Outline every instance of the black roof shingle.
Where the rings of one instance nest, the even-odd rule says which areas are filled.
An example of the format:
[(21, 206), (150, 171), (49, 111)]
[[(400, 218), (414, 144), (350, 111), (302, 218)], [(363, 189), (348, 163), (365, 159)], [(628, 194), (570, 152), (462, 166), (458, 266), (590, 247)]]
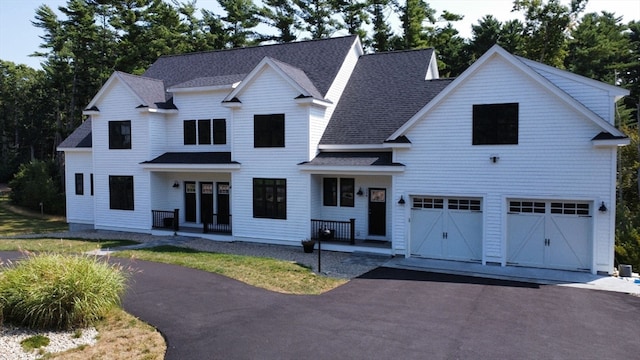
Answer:
[(143, 162), (143, 164), (239, 164), (236, 162), (231, 160), (231, 152), (167, 152), (151, 160)]
[(305, 73), (321, 94), (325, 96), (336, 76), (347, 54), (357, 38), (355, 35), (335, 38), (268, 45), (212, 51), (161, 57), (149, 67), (142, 76), (162, 80), (167, 88), (198, 78), (250, 73), (263, 58), (268, 57), (278, 60), (301, 70)]
[(325, 145), (381, 144), (392, 134), (447, 86), (454, 79), (425, 80), (433, 49), (416, 50), (380, 53), (361, 56), (359, 60), (320, 142)]
[(91, 118), (86, 120), (67, 137), (64, 141), (60, 143), (59, 148), (92, 148), (92, 132)]

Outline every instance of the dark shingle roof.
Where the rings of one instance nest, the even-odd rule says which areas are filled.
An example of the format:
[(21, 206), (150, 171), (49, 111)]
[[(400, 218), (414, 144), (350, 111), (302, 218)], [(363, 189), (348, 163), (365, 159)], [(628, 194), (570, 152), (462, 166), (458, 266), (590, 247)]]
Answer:
[(286, 63), (279, 61), (275, 59), (272, 59), (275, 65), (277, 66), (294, 81), (301, 87), (311, 96), (317, 99), (322, 99), (323, 97), (303, 70)]
[(68, 136), (58, 147), (61, 148), (92, 148), (91, 122), (90, 118), (85, 121)]
[(428, 66), (434, 49), (417, 50), (381, 53), (361, 56), (321, 140), (321, 144), (381, 144), (393, 133), (448, 85), (453, 79), (425, 80)]
[(165, 101), (168, 99), (165, 90), (163, 82), (160, 80), (133, 75), (122, 72), (118, 72), (118, 74), (125, 83), (142, 99), (144, 103), (139, 105), (152, 108), (165, 108)]
[(167, 152), (149, 161), (142, 162), (145, 164), (239, 164), (236, 162), (231, 160), (231, 152)]
[(391, 152), (320, 152), (313, 160), (299, 164), (302, 165), (329, 166), (345, 166), (349, 167), (356, 166), (400, 166), (403, 164), (393, 163)]
[(197, 78), (178, 84), (174, 85), (173, 88), (189, 88), (196, 87), (215, 86), (230, 85), (243, 80), (247, 74), (232, 74), (228, 75), (205, 77), (201, 77)]
[(344, 37), (251, 47), (160, 57), (142, 76), (163, 80), (167, 88), (201, 77), (213, 77), (234, 74), (248, 74), (264, 57), (270, 57), (302, 70), (323, 96), (325, 96), (350, 48), (356, 40), (356, 36)]
[(611, 134), (608, 132), (601, 132), (595, 136), (592, 140), (613, 140), (624, 139), (628, 137), (626, 136), (615, 136)]

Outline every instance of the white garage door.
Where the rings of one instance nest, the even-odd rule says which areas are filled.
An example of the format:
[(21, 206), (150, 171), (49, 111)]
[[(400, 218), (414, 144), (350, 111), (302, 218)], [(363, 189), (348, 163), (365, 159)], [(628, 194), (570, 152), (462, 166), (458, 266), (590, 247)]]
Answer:
[(509, 211), (507, 217), (507, 263), (511, 265), (526, 266), (570, 270), (589, 271), (591, 266), (591, 232), (592, 226), (591, 207), (588, 202), (564, 201), (514, 200), (509, 200)]
[(482, 206), (481, 199), (475, 198), (446, 198), (424, 197), (412, 197), (410, 245), (410, 252), (412, 256), (451, 260), (472, 261), (479, 261), (482, 257)]

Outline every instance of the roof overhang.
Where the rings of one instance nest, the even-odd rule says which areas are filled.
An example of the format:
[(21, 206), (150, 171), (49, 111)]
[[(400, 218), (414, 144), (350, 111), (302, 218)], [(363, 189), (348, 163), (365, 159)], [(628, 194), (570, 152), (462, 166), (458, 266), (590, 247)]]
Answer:
[(630, 138), (626, 136), (615, 136), (609, 133), (602, 132), (596, 136), (591, 140), (593, 147), (612, 147), (625, 146), (630, 144)]
[(333, 104), (331, 101), (324, 99), (318, 99), (311, 97), (298, 97), (296, 98), (295, 99), (296, 103), (302, 105), (313, 105), (320, 106), (325, 108), (330, 106)]
[(337, 144), (321, 144), (317, 147), (321, 150), (329, 152), (330, 151), (362, 151), (371, 150), (375, 151), (384, 150), (390, 148), (382, 144), (359, 144), (355, 145)]
[(299, 170), (312, 174), (327, 174), (329, 175), (334, 174), (338, 175), (342, 174), (365, 175), (391, 175), (405, 172), (405, 165), (383, 166), (352, 166), (318, 165), (304, 165), (299, 165)]
[(178, 93), (188, 93), (203, 92), (224, 91), (228, 91), (236, 88), (241, 82), (240, 81), (229, 84), (219, 85), (206, 86), (192, 87), (175, 87), (167, 89), (167, 92)]
[(141, 165), (144, 170), (155, 172), (226, 172), (238, 170), (241, 168), (241, 164), (171, 164), (143, 163)]
[(92, 152), (92, 147), (72, 147), (74, 148), (66, 147), (58, 147), (57, 146), (56, 151), (62, 152), (66, 152), (81, 153)]

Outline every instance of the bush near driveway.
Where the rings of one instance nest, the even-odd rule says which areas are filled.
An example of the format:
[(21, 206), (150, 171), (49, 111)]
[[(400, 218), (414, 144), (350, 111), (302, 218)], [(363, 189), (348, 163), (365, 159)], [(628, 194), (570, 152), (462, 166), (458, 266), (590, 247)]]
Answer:
[(35, 329), (69, 329), (79, 327), (92, 326), (112, 309), (120, 305), (120, 301), (126, 287), (127, 276), (122, 268), (108, 264), (93, 257), (56, 254), (30, 255), (13, 266), (4, 266), (3, 271), (0, 275), (0, 308), (5, 321)]

